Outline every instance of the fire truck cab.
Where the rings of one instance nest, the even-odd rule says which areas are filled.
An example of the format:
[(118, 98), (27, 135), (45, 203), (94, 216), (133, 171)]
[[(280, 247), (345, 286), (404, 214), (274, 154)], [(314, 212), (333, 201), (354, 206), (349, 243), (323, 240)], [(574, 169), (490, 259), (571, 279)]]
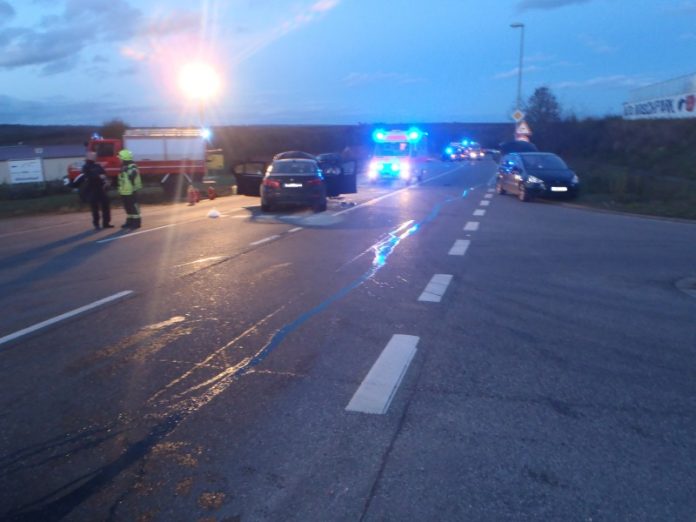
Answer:
[(413, 127), (407, 130), (390, 130), (376, 129), (373, 133), (374, 148), (367, 175), (370, 182), (376, 182), (382, 180), (400, 180), (407, 184), (411, 184), (416, 180), (421, 181), (426, 171), (426, 164), (428, 160), (427, 134), (417, 128)]

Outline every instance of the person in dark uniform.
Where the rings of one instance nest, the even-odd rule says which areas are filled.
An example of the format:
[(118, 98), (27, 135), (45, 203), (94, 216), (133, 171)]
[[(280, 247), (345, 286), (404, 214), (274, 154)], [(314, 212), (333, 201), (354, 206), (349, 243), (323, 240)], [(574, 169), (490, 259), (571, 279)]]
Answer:
[(110, 203), (107, 192), (109, 182), (104, 168), (96, 162), (96, 153), (91, 151), (86, 154), (86, 159), (79, 176), (74, 180), (73, 185), (79, 187), (82, 199), (90, 204), (91, 208), (93, 225), (96, 231), (102, 228), (113, 228), (110, 222), (111, 220)]

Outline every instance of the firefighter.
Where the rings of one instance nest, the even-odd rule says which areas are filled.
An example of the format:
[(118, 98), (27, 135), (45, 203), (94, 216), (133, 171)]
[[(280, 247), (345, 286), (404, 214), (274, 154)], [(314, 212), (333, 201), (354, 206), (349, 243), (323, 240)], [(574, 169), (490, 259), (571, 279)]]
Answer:
[[(73, 182), (73, 186), (79, 186), (83, 201), (90, 203), (94, 229), (99, 230), (102, 228), (114, 228), (110, 223), (111, 218), (109, 198), (107, 192), (109, 186), (109, 182), (105, 171), (101, 165), (96, 162), (96, 152), (90, 151), (86, 154), (86, 159), (80, 174)], [(101, 225), (100, 222), (100, 210), (101, 212)]]
[(141, 225), (141, 218), (139, 206), (137, 202), (137, 193), (142, 187), (142, 180), (137, 166), (133, 161), (133, 156), (131, 150), (123, 149), (117, 154), (122, 163), (121, 169), (118, 178), (118, 189), (122, 199), (127, 218), (122, 228), (138, 229)]

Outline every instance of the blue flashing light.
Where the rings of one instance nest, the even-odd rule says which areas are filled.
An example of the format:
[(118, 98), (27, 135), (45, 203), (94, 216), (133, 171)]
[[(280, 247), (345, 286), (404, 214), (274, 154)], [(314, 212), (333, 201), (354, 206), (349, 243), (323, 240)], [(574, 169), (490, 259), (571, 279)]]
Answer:
[(454, 150), (452, 147), (447, 147), (445, 150), (446, 154), (453, 154)]
[(463, 145), (467, 145), (469, 144), (469, 140), (467, 139), (463, 139), (462, 142)]
[(417, 142), (421, 140), (423, 136), (423, 132), (420, 129), (413, 127), (407, 131), (407, 138), (409, 142)]
[(374, 129), (372, 136), (374, 141), (377, 142), (382, 142), (386, 139), (387, 135), (386, 131), (382, 129), (376, 129), (375, 131)]
[(391, 164), (391, 170), (395, 172), (399, 171), (400, 169), (400, 164), (397, 162)]
[(210, 139), (212, 135), (212, 131), (210, 129), (206, 128), (202, 128), (200, 131), (200, 133), (201, 137), (205, 140), (209, 140)]
[(95, 140), (99, 140), (103, 139), (101, 135), (97, 132), (94, 132), (91, 137), (91, 139)]

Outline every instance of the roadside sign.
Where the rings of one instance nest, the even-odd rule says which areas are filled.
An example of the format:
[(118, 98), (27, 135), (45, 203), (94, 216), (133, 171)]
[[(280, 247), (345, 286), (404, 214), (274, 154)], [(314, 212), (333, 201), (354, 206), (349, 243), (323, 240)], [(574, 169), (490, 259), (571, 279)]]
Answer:
[(522, 121), (517, 125), (516, 130), (517, 135), (518, 134), (525, 135), (531, 135), (532, 133), (531, 129), (528, 124), (524, 121)]
[(519, 122), (523, 120), (525, 116), (525, 115), (521, 110), (517, 109), (511, 114), (511, 116), (515, 122)]
[(8, 161), (11, 178), (11, 183), (15, 184), (22, 183), (32, 183), (43, 182), (44, 178), (42, 166), (42, 161), (39, 157), (35, 159), (19, 160), (12, 160)]

